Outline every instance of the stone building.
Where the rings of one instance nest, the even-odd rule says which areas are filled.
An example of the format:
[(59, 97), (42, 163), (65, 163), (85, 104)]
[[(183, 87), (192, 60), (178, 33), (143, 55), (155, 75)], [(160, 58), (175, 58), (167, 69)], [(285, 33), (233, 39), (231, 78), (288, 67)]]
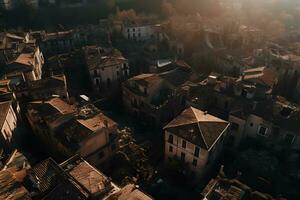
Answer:
[(8, 102), (1, 102), (0, 105), (0, 120), (1, 128), (0, 143), (0, 147), (4, 147), (6, 149), (11, 149), (12, 145), (13, 147), (15, 143), (17, 124), (17, 116), (12, 106), (12, 104), (9, 100)]
[(176, 159), (187, 165), (189, 170), (195, 173), (200, 178), (205, 177), (210, 170), (217, 162), (222, 152), (224, 141), (228, 131), (229, 126), (229, 122), (220, 119), (207, 113), (192, 107), (185, 110), (177, 117), (164, 127), (164, 153), (166, 162)]
[(111, 158), (111, 156), (118, 150), (117, 131), (118, 125), (112, 120), (106, 116), (98, 109), (94, 105), (90, 104), (79, 105), (71, 104), (59, 98), (53, 98), (47, 101), (41, 101), (31, 102), (28, 106), (27, 118), (35, 134), (44, 144), (48, 146), (50, 152), (54, 154), (60, 159), (69, 157), (75, 154), (79, 154), (93, 164), (98, 165)]
[(116, 93), (116, 91), (120, 89), (122, 81), (126, 80), (130, 75), (130, 70), (128, 60), (123, 57), (121, 53), (117, 50), (111, 49), (113, 50), (105, 49), (100, 47), (92, 46), (88, 46), (84, 48), (85, 60), (92, 84), (95, 91), (96, 92), (103, 95), (107, 94)]
[(126, 111), (135, 117), (141, 119), (144, 124), (159, 127), (167, 123), (171, 120), (177, 115), (185, 108), (186, 102), (186, 91), (180, 86), (188, 80), (189, 80), (190, 74), (190, 70), (180, 68), (162, 73), (158, 74), (142, 74), (131, 78), (123, 84), (123, 104)]

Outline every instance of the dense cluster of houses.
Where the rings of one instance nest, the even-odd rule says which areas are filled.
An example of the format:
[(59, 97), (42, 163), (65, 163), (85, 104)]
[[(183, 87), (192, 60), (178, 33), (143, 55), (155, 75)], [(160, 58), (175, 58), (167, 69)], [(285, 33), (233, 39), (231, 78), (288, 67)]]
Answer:
[[(112, 47), (104, 47), (97, 43), (91, 45), (87, 35), (78, 29), (51, 33), (44, 31), (21, 33), (0, 33), (0, 41), (0, 93), (0, 123), (1, 127), (0, 146), (4, 155), (9, 155), (16, 146), (18, 136), (22, 133), (18, 129), (21, 123), (28, 122), (36, 138), (44, 145), (48, 152), (55, 156), (30, 167), (27, 160), (16, 150), (0, 167), (0, 199), (13, 196), (17, 199), (88, 199), (152, 199), (132, 185), (119, 187), (97, 169), (102, 163), (109, 162), (119, 148), (118, 124), (94, 104), (93, 100), (99, 98), (108, 99), (121, 98), (125, 113), (140, 124), (163, 132), (164, 156), (165, 165), (175, 161), (184, 164), (185, 170), (194, 174), (199, 180), (209, 177), (212, 171), (219, 162), (225, 147), (237, 148), (250, 137), (267, 146), (291, 149), (299, 149), (300, 107), (274, 94), (280, 76), (273, 66), (248, 67), (243, 70), (239, 77), (227, 76), (213, 72), (203, 80), (195, 80), (193, 69), (185, 61), (175, 58), (153, 60), (146, 73), (132, 74), (130, 60), (118, 50)], [(136, 42), (159, 41), (166, 36), (161, 26), (142, 20), (137, 22), (127, 21), (122, 24), (121, 34), (127, 42)], [(220, 199), (228, 195), (236, 198), (250, 191), (236, 181), (218, 177), (212, 180), (202, 194), (203, 199)], [(87, 73), (83, 75), (91, 86), (91, 91), (87, 91), (79, 97), (70, 95), (70, 85), (74, 84), (65, 73), (69, 66), (78, 65)], [(242, 41), (245, 46), (258, 38), (253, 36), (245, 36)], [(244, 27), (240, 30), (243, 35), (254, 34), (258, 31)], [(297, 58), (283, 56), (277, 59), (295, 59)], [(67, 160), (59, 164), (53, 160)], [(261, 195), (253, 192), (249, 195)]]
[(14, 151), (10, 156), (7, 161), (4, 162), (4, 166), (0, 168), (0, 180), (1, 186), (0, 199), (24, 199), (24, 200), (39, 199), (51, 200), (58, 199), (77, 199), (81, 200), (96, 199), (100, 199), (113, 200), (117, 199), (121, 200), (130, 199), (136, 199), (151, 200), (152, 198), (141, 191), (134, 184), (129, 184), (123, 187), (119, 187), (114, 183), (105, 175), (79, 156), (74, 156), (59, 164), (50, 158), (43, 161), (33, 166), (30, 166), (29, 162), (20, 152)]

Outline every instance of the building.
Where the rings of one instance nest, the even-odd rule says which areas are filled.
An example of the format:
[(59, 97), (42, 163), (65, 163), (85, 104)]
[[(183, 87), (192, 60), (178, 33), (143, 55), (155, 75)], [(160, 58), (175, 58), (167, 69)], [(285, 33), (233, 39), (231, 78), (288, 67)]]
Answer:
[(0, 142), (0, 146), (5, 148), (6, 149), (10, 149), (13, 145), (14, 147), (15, 140), (17, 133), (16, 134), (17, 124), (17, 117), (15, 112), (10, 101), (6, 102), (1, 102), (0, 105), (0, 117), (1, 131)]
[(300, 140), (299, 131), (299, 126), (300, 122), (298, 117), (300, 112), (299, 106), (290, 103), (285, 100), (280, 98), (276, 98), (275, 100), (270, 100), (262, 102), (256, 103), (251, 107), (243, 107), (240, 109), (234, 110), (230, 113), (229, 120), (231, 124), (231, 130), (230, 134), (235, 145), (239, 145), (243, 141), (248, 138), (251, 138), (256, 140), (260, 143), (266, 146), (270, 146), (282, 148), (293, 149), (299, 149)]
[(244, 70), (244, 71), (242, 75), (237, 81), (237, 83), (241, 83), (243, 87), (237, 87), (235, 91), (236, 93), (246, 97), (248, 98), (257, 97), (264, 97), (268, 94), (272, 94), (273, 88), (277, 82), (277, 77), (276, 73), (273, 69), (265, 67), (257, 67), (259, 68), (255, 68)]
[(9, 10), (13, 8), (13, 0), (1, 0), (0, 3), (1, 8), (7, 10)]
[(229, 126), (229, 122), (220, 119), (207, 113), (192, 107), (189, 107), (167, 125), (164, 128), (164, 143), (165, 147), (164, 151), (166, 163), (176, 158), (181, 162), (187, 164), (189, 170), (196, 173), (200, 179), (205, 177), (212, 167), (217, 163), (218, 159), (222, 152), (224, 141), (228, 131)]
[(257, 191), (254, 189), (243, 183), (237, 178), (233, 179), (230, 179), (221, 174), (215, 178), (210, 180), (210, 181), (201, 193), (201, 200), (217, 200), (215, 199), (223, 200), (227, 199), (242, 200), (273, 200), (277, 199), (284, 200), (286, 199), (281, 197), (275, 198), (270, 195), (271, 194), (264, 193)]
[(87, 41), (85, 35), (75, 30), (67, 30), (69, 31), (48, 32), (50, 33), (43, 31), (30, 33), (31, 37), (35, 38), (41, 49), (45, 55), (47, 57), (59, 54), (68, 53), (72, 51), (85, 45)]
[(155, 40), (159, 41), (163, 39), (164, 37), (164, 33), (163, 33), (161, 25), (155, 23), (156, 19), (139, 17), (140, 18), (129, 20), (129, 19), (124, 21), (122, 31), (123, 37), (129, 40), (140, 41)]
[(165, 124), (171, 120), (177, 115), (185, 108), (186, 100), (186, 91), (180, 86), (187, 81), (190, 77), (190, 69), (184, 68), (178, 68), (173, 70), (162, 73), (156, 74), (142, 74), (129, 79), (124, 83), (122, 88), (123, 96), (123, 104), (126, 111), (135, 117), (139, 119), (147, 125), (159, 127)]
[(17, 86), (15, 88), (16, 97), (20, 100), (27, 101), (39, 100), (52, 98), (53, 96), (57, 96), (68, 99), (69, 95), (68, 95), (66, 79), (64, 75), (59, 75), (57, 76), (53, 76), (39, 80), (24, 83), (20, 84)]
[(125, 80), (130, 76), (130, 70), (128, 60), (123, 57), (121, 53), (117, 50), (113, 49), (114, 50), (105, 49), (100, 47), (92, 46), (88, 46), (84, 48), (86, 65), (89, 72), (91, 82), (95, 91), (99, 93), (103, 92), (108, 93), (115, 93), (121, 86), (121, 82)]
[(106, 116), (98, 109), (93, 105), (85, 102), (83, 105), (77, 104), (71, 104), (59, 98), (53, 98), (47, 101), (41, 101), (31, 102), (28, 106), (27, 118), (36, 136), (46, 145), (47, 145), (52, 154), (61, 159), (72, 156), (76, 154), (80, 155), (95, 165), (98, 165), (109, 159), (118, 150), (117, 133), (118, 125), (112, 120)]
[(28, 171), (31, 167), (26, 157), (21, 153), (17, 150), (14, 150), (13, 152), (6, 155), (0, 154), (1, 156), (1, 160), (5, 160), (3, 163), (0, 161), (0, 199), (16, 199), (31, 200), (29, 192), (20, 182), (22, 182), (22, 181), (26, 175), (27, 169)]
[(16, 199), (31, 200), (29, 193), (23, 185), (19, 183), (19, 182), (12, 172), (8, 170), (4, 170), (0, 171), (0, 180), (1, 188), (0, 195), (0, 199)]
[(215, 115), (224, 119), (228, 119), (230, 112), (238, 109), (245, 106), (251, 107), (260, 102), (264, 102), (267, 100), (272, 98), (273, 92), (274, 87), (277, 82), (276, 76), (273, 70), (269, 68), (261, 67), (259, 68), (250, 69), (244, 71), (242, 75), (238, 78), (228, 76), (224, 76), (216, 73), (211, 73), (207, 78), (202, 81), (198, 83), (191, 83), (186, 85), (188, 89), (188, 104), (199, 109), (207, 110)]
[(79, 156), (74, 156), (60, 164), (57, 164), (53, 159), (49, 158), (34, 166), (28, 173), (23, 183), (23, 184), (29, 192), (30, 196), (34, 199), (57, 200), (57, 199), (72, 200), (76, 199), (83, 200), (93, 199), (114, 200), (132, 199), (141, 200), (151, 200), (152, 198), (135, 188), (135, 185), (128, 185), (123, 188), (119, 187), (115, 184), (107, 177)]
[(2, 71), (1, 75), (1, 79), (10, 79), (15, 85), (24, 82), (39, 80), (41, 79), (42, 73), (42, 69), (44, 62), (44, 58), (42, 53), (38, 47), (33, 49), (28, 53), (20, 53), (15, 59), (11, 61), (6, 63)]
[[(6, 10), (10, 10), (16, 7), (21, 2), (17, 0), (1, 0), (0, 2), (0, 6), (1, 8)], [(25, 0), (24, 2), (28, 5), (34, 7), (34, 8), (38, 8), (39, 4), (39, 0)]]

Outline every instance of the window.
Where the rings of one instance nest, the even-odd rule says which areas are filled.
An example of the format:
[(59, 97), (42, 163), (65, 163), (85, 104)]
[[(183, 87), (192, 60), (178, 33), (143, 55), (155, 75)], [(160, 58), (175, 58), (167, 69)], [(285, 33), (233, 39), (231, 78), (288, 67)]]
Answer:
[(107, 87), (109, 88), (111, 84), (111, 81), (109, 77), (107, 80)]
[(197, 159), (193, 159), (192, 165), (196, 167), (197, 165)]
[(184, 140), (182, 140), (182, 147), (185, 148), (186, 148), (186, 141)]
[(99, 79), (96, 79), (96, 85), (99, 86), (100, 84), (100, 83)]
[(267, 130), (269, 130), (265, 127), (261, 126), (260, 125), (258, 133), (263, 136), (266, 136), (267, 134)]
[(236, 123), (232, 122), (231, 125), (231, 130), (236, 131), (238, 131), (239, 127), (240, 126)]
[(94, 76), (97, 76), (98, 75), (97, 70), (94, 70)]
[(144, 88), (144, 95), (147, 95), (147, 88)]
[(294, 144), (293, 143), (295, 136), (291, 134), (287, 134), (285, 138), (285, 143), (288, 145)]
[(194, 155), (195, 157), (199, 157), (199, 153), (200, 151), (199, 147), (195, 147)]
[(181, 152), (181, 161), (185, 162), (185, 153)]
[(171, 144), (173, 144), (173, 135), (169, 135), (168, 142)]
[(169, 152), (173, 152), (173, 147), (171, 146), (169, 146)]
[(250, 125), (252, 128), (254, 124), (252, 123), (250, 123)]
[(102, 159), (104, 156), (104, 152), (100, 151), (102, 152), (99, 152), (98, 157), (100, 159)]
[(112, 144), (111, 147), (111, 148), (113, 152), (116, 148), (116, 144)]

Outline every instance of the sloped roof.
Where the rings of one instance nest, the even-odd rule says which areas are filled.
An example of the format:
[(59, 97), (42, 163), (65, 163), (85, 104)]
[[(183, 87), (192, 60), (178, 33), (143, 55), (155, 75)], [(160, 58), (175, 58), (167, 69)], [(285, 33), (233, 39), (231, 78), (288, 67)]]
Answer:
[(121, 189), (121, 191), (114, 195), (110, 198), (108, 199), (125, 200), (152, 200), (152, 198), (146, 194), (141, 191), (137, 189), (136, 189), (135, 185), (131, 184), (129, 184), (125, 186)]
[(7, 116), (11, 103), (12, 102), (7, 101), (9, 102), (6, 102), (0, 103), (0, 122), (1, 128), (2, 128)]
[(167, 130), (176, 135), (183, 138), (188, 141), (194, 144), (198, 145), (202, 148), (209, 150), (223, 133), (229, 124), (229, 122), (223, 120), (192, 107), (190, 107), (182, 112), (182, 113), (168, 124), (164, 129)]
[(33, 180), (34, 184), (36, 184), (39, 191), (41, 193), (47, 192), (54, 188), (59, 182), (59, 177), (62, 173), (60, 167), (59, 169), (58, 165), (53, 159), (49, 158), (36, 165), (29, 171), (28, 176), (29, 180)]
[(276, 82), (277, 77), (275, 72), (273, 69), (265, 67), (260, 67), (256, 68), (250, 69), (244, 71), (243, 74), (244, 75), (237, 80), (238, 82), (243, 81), (245, 81), (259, 83), (259, 82), (266, 85), (270, 87), (272, 87)]
[(33, 58), (34, 60), (33, 54), (29, 53), (23, 53), (21, 54), (20, 54), (18, 58), (13, 62), (16, 63), (24, 65), (31, 66), (33, 65)]
[(152, 84), (158, 81), (162, 81), (162, 79), (159, 75), (155, 74), (142, 74), (138, 75), (128, 80), (130, 81), (134, 81), (139, 84), (145, 86), (151, 85)]
[(30, 200), (29, 192), (18, 182), (17, 181), (13, 174), (8, 170), (2, 170), (4, 171), (0, 171), (0, 199), (7, 200), (20, 200), (18, 199), (26, 200)]

